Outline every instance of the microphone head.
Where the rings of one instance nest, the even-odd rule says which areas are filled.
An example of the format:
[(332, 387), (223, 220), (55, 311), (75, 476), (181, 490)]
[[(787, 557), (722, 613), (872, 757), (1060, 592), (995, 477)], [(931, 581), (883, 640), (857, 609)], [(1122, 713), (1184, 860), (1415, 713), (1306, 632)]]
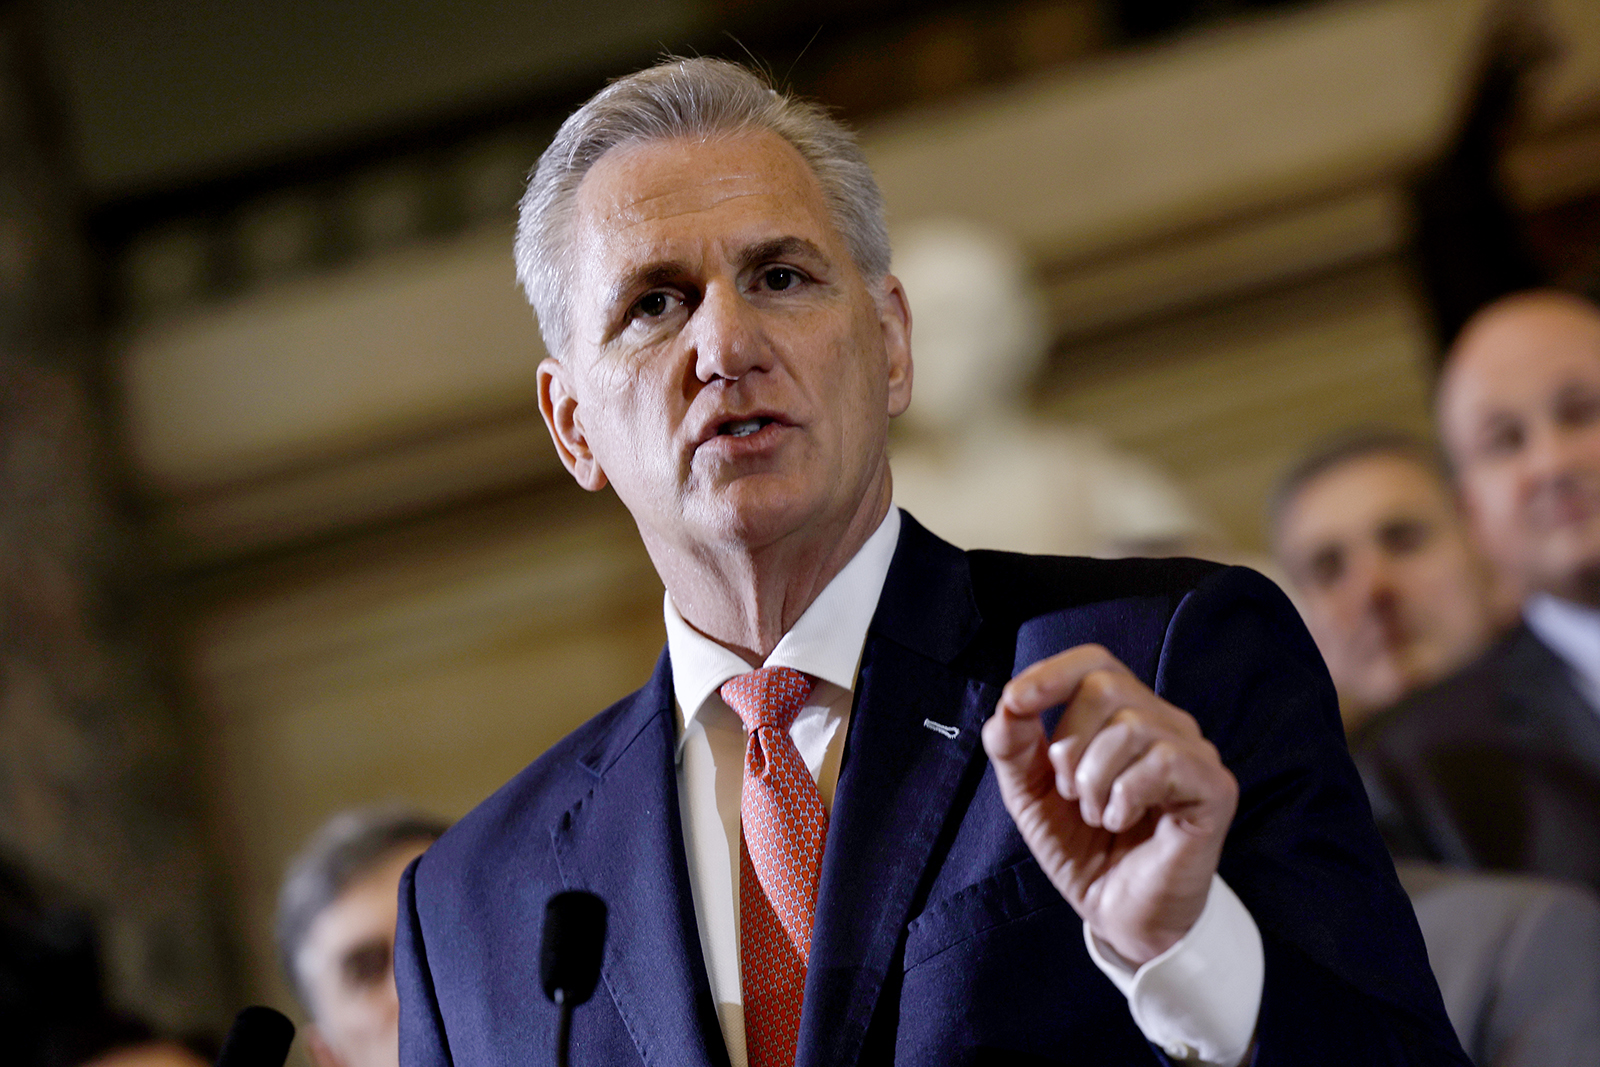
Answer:
[(267, 1006), (249, 1006), (238, 1013), (227, 1035), (217, 1060), (217, 1067), (283, 1067), (295, 1033), (295, 1026), (285, 1015)]
[(607, 907), (597, 895), (583, 891), (565, 891), (552, 896), (547, 904), (541, 944), (540, 971), (543, 990), (552, 1001), (569, 1005), (581, 1004), (591, 996), (598, 980), (606, 931)]

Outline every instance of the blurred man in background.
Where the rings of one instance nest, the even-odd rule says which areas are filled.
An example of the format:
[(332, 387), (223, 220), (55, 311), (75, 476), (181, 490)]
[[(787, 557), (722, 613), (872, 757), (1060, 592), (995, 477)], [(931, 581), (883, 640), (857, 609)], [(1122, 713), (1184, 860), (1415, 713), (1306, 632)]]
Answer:
[(277, 922), (278, 947), (283, 968), (310, 1021), (305, 1030), (309, 1051), (318, 1067), (395, 1067), (398, 1063), (398, 1004), (392, 966), (397, 910), (397, 889), (403, 869), (446, 830), (448, 823), (402, 807), (353, 810), (335, 816), (317, 833), (291, 865), (281, 888)]
[[(1355, 732), (1382, 708), (1458, 669), (1481, 650), (1493, 633), (1489, 577), (1459, 514), (1445, 471), (1427, 444), (1397, 431), (1376, 429), (1343, 434), (1314, 449), (1282, 478), (1271, 499), (1271, 541), (1338, 690), (1347, 731)], [(1590, 1062), (1600, 1042), (1600, 903), (1579, 887), (1533, 878), (1456, 871), (1413, 860), (1396, 868), (1416, 911), (1448, 1012), (1468, 1054), (1483, 1067), (1527, 1067)]]
[(1493, 635), (1487, 569), (1471, 543), (1441, 465), (1427, 444), (1396, 431), (1373, 430), (1343, 435), (1312, 451), (1283, 477), (1271, 500), (1272, 539), (1276, 557), (1295, 587), (1297, 602), (1333, 676), (1348, 731), (1420, 686), (1449, 674), (1479, 653)]
[(1600, 885), (1600, 610), (1600, 310), (1574, 295), (1536, 290), (1508, 297), (1485, 308), (1468, 323), (1447, 358), (1435, 401), (1438, 425), (1471, 531), (1504, 582), (1525, 590), (1521, 625), (1454, 676), (1417, 694), (1364, 730), (1358, 740), (1380, 821), (1400, 848), (1455, 865), (1536, 872)]

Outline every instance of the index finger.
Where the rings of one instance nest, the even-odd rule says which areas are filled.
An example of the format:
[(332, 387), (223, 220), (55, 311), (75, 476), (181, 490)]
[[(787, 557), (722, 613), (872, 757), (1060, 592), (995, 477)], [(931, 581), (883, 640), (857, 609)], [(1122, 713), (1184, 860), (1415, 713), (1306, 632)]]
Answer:
[(1112, 668), (1127, 670), (1103, 646), (1087, 643), (1049, 657), (1027, 667), (1006, 685), (984, 730), (984, 742), (991, 759), (1000, 764), (1018, 763), (1025, 775), (1039, 774), (1048, 764), (1044, 751), (1050, 741), (1044, 734), (1040, 713), (1049, 708), (1065, 703), (1077, 693), (1085, 678), (1097, 671)]

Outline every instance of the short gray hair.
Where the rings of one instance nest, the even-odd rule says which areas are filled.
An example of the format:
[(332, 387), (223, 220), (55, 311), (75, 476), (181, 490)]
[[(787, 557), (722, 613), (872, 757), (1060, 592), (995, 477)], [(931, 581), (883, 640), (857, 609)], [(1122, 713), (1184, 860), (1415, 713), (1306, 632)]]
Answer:
[(397, 804), (342, 811), (323, 825), (291, 863), (280, 890), (275, 931), (280, 962), (295, 993), (307, 1013), (315, 1017), (315, 1009), (298, 969), (297, 956), (314, 921), (357, 879), (402, 845), (433, 843), (448, 829), (449, 822)]
[(779, 135), (798, 151), (817, 179), (836, 227), (846, 242), (858, 270), (872, 284), (889, 273), (890, 251), (881, 193), (853, 133), (817, 104), (778, 91), (758, 74), (736, 63), (710, 58), (672, 59), (616, 81), (594, 96), (565, 121), (536, 166), (522, 200), (514, 253), (518, 277), (535, 311), (548, 352), (560, 359), (571, 339), (566, 298), (574, 276), (567, 248), (572, 199), (589, 169), (610, 149), (652, 141), (766, 131)]
[(1454, 492), (1449, 468), (1442, 454), (1435, 445), (1411, 433), (1384, 425), (1364, 425), (1340, 431), (1317, 442), (1279, 477), (1268, 497), (1268, 531), (1270, 540), (1276, 544), (1289, 508), (1308, 484), (1329, 472), (1353, 462), (1376, 456), (1391, 456), (1411, 461), (1438, 481), (1448, 495)]

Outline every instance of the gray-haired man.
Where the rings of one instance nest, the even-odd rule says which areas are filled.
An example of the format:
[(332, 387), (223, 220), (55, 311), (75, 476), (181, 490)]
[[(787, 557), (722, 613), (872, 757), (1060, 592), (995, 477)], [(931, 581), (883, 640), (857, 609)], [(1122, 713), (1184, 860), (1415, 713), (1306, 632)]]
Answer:
[(911, 309), (889, 267), (880, 196), (848, 130), (730, 63), (673, 61), (612, 84), (569, 119), (541, 160), (525, 201), (517, 254), (551, 354), (539, 369), (541, 408), (563, 463), (585, 489), (615, 488), (666, 586), (667, 650), (649, 684), (581, 727), (464, 819), (403, 879), (396, 973), (402, 1001), (402, 1059), (409, 1067), (526, 1062), (555, 1043), (555, 1013), (538, 1003), (537, 932), (543, 899), (563, 887), (597, 891), (611, 907), (601, 992), (573, 1020), (574, 1062), (782, 1067), (860, 1063), (1243, 1063), (1461, 1063), (1411, 914), (1366, 813), (1321, 660), (1282, 594), (1258, 574), (1192, 561), (1092, 561), (960, 552), (893, 507), (886, 436), (911, 399)]
[(282, 967), (311, 1023), (304, 1030), (312, 1059), (321, 1067), (394, 1067), (398, 1062), (398, 1005), (392, 971), (397, 888), (402, 870), (446, 830), (447, 822), (401, 807), (380, 807), (342, 812), (325, 824), (292, 862), (280, 891), (276, 933)]

